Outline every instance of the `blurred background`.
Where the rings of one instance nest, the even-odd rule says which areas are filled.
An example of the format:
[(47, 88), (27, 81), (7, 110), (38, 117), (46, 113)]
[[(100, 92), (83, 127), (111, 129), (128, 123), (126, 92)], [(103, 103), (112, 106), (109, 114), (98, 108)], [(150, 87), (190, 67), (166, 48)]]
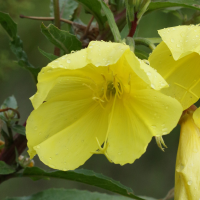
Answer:
[[(164, 197), (170, 189), (174, 187), (174, 183), (175, 163), (179, 137), (179, 132), (180, 128), (176, 127), (169, 135), (164, 136), (165, 143), (169, 147), (163, 152), (161, 151), (153, 138), (144, 155), (133, 163), (122, 166), (109, 163), (105, 157), (101, 155), (93, 155), (81, 168), (90, 169), (103, 174), (109, 176), (127, 186), (132, 188), (135, 194), (155, 197), (160, 198)], [(50, 11), (49, 6), (50, 0), (4, 0), (0, 0), (0, 10), (9, 13), (14, 20), (18, 25), (18, 33), (23, 41), (24, 49), (28, 56), (29, 60), (33, 65), (41, 68), (47, 65), (48, 61), (38, 50), (38, 47), (49, 53), (53, 53), (54, 48), (41, 33), (40, 29), (41, 21), (37, 21), (19, 18), (20, 14), (31, 16), (49, 16)], [(19, 67), (15, 61), (15, 57), (12, 53), (9, 47), (9, 37), (0, 25), (0, 105), (9, 95), (14, 95), (17, 99), (21, 116), (20, 124), (23, 124), (33, 109), (29, 99), (36, 91), (36, 87), (34, 81), (29, 72)], [(107, 191), (75, 182), (57, 179), (46, 180), (42, 180), (35, 182), (28, 178), (17, 178), (3, 182), (0, 186), (0, 199), (10, 196), (23, 196), (28, 195), (50, 188), (69, 188), (84, 189), (94, 191), (107, 192)], [(158, 37), (157, 30), (168, 27), (180, 25), (182, 21), (170, 12), (156, 11), (143, 17), (139, 25), (139, 29), (138, 36), (145, 37)], [(82, 14), (83, 21), (87, 24), (92, 15), (83, 13)], [(46, 169), (50, 169), (43, 165), (36, 155), (35, 160), (36, 165)], [(184, 9), (184, 13), (191, 15), (193, 11)], [(44, 22), (47, 25), (51, 22)]]

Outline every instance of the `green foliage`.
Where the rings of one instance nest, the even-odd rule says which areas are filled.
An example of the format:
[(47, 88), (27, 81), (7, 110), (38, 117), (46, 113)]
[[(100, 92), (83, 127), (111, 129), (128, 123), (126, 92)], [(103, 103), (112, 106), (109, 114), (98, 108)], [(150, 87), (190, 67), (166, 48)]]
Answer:
[[(72, 17), (74, 13), (74, 12), (77, 8), (78, 7), (78, 3), (74, 0), (59, 0), (59, 6), (60, 10), (61, 18), (68, 19), (68, 20), (72, 19)], [(54, 17), (54, 13), (53, 0), (51, 0), (50, 5), (50, 16)]]
[(66, 199), (73, 200), (127, 200), (131, 199), (126, 197), (120, 196), (103, 194), (95, 192), (82, 191), (78, 190), (57, 189), (48, 189), (30, 196), (24, 197), (8, 197), (4, 200), (42, 200), (46, 199), (51, 200), (68, 200)]
[(198, 0), (164, 0), (166, 1), (160, 0), (154, 0), (150, 3), (147, 13), (157, 10), (168, 8), (174, 7), (191, 8), (191, 9), (200, 10), (200, 1)]
[(42, 32), (48, 40), (56, 46), (63, 50), (65, 54), (69, 53), (72, 51), (80, 50), (82, 47), (81, 42), (77, 39), (75, 35), (73, 35), (66, 31), (60, 30), (52, 24), (50, 24), (47, 28), (42, 22), (41, 27)]
[(18, 64), (22, 67), (29, 70), (33, 75), (36, 81), (36, 79), (37, 75), (40, 70), (35, 68), (30, 63), (28, 60), (27, 56), (23, 49), (23, 45), (22, 41), (18, 35), (17, 34), (17, 26), (16, 24), (7, 13), (0, 12), (0, 23), (9, 35), (11, 37), (12, 41), (10, 42), (10, 46), (12, 51), (16, 56), (18, 60)]
[(5, 99), (2, 105), (1, 104), (1, 108), (8, 108), (9, 107), (10, 108), (17, 109), (18, 107), (16, 99), (14, 96), (14, 95), (11, 96)]
[[(5, 99), (3, 103), (0, 107), (0, 109), (10, 108), (17, 109), (18, 107), (17, 102), (14, 96), (13, 95)], [(5, 123), (8, 119), (6, 117), (4, 112), (0, 112), (0, 119), (2, 119)], [(13, 111), (9, 110), (7, 111), (5, 111), (7, 116), (9, 116), (14, 115)]]
[(140, 198), (132, 194), (132, 189), (129, 188), (123, 185), (119, 182), (112, 179), (101, 174), (96, 173), (92, 171), (83, 169), (79, 169), (72, 171), (61, 171), (55, 170), (57, 171), (48, 172), (36, 167), (32, 167), (34, 168), (27, 168), (22, 172), (24, 173), (19, 173), (15, 176), (22, 177), (30, 177), (35, 180), (48, 177), (53, 178), (58, 178), (75, 181), (91, 185), (105, 189), (131, 198), (134, 199), (138, 199), (142, 200), (142, 198)]
[(101, 0), (100, 1), (101, 5), (104, 12), (107, 18), (108, 22), (109, 25), (111, 30), (114, 37), (115, 42), (121, 42), (121, 36), (119, 32), (119, 30), (115, 22), (115, 20), (113, 14), (106, 4)]
[(11, 127), (14, 132), (15, 130), (15, 132), (20, 134), (26, 136), (25, 129), (25, 127), (21, 125), (14, 125)]
[(5, 175), (10, 174), (15, 172), (15, 169), (12, 167), (6, 164), (5, 162), (1, 161), (0, 162), (0, 175)]
[(135, 48), (135, 51), (134, 52), (137, 57), (141, 59), (146, 59), (147, 60), (149, 56), (149, 54), (144, 51), (143, 51), (139, 49)]
[(102, 10), (99, 0), (75, 0), (84, 6), (86, 10), (92, 14), (94, 16), (98, 23), (100, 30), (102, 30), (105, 26), (105, 24), (107, 20), (105, 14), (102, 13), (101, 8)]
[(50, 53), (46, 53), (46, 52), (42, 50), (38, 47), (38, 49), (42, 55), (43, 55), (51, 61), (52, 61), (58, 58), (59, 57), (55, 55)]

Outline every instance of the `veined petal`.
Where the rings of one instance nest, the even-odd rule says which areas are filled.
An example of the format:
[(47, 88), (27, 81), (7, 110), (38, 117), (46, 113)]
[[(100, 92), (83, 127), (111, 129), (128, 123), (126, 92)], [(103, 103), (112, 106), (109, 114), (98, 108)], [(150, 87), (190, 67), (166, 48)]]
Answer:
[(90, 42), (89, 46), (87, 49), (88, 54), (87, 55), (88, 61), (89, 59), (91, 63), (97, 67), (100, 66), (106, 66), (114, 64), (119, 60), (124, 53), (126, 51), (130, 51), (129, 46), (121, 43), (117, 43), (98, 41), (93, 41), (91, 42)]
[[(41, 161), (52, 168), (63, 170), (72, 170), (85, 163), (84, 162), (92, 156), (93, 152), (99, 148), (96, 138), (97, 138), (101, 146), (104, 141), (108, 124), (108, 119), (109, 111), (108, 107), (103, 110), (98, 104), (94, 104), (89, 107), (87, 111), (85, 111), (83, 115), (76, 120), (76, 122), (72, 124), (65, 129), (59, 132), (43, 142), (34, 147)], [(70, 116), (74, 117), (74, 114)]]
[(184, 25), (186, 26), (181, 25), (183, 26), (174, 27), (160, 30), (158, 32), (161, 37), (172, 53), (173, 58), (176, 60), (177, 60), (183, 57), (192, 53), (193, 52), (197, 52), (199, 55), (200, 53), (200, 28), (198, 25), (194, 26), (195, 25), (189, 26)]
[(70, 101), (51, 102), (49, 103), (47, 102), (43, 104), (37, 109), (32, 112), (27, 121), (26, 131), (27, 135), (29, 151), (29, 154), (32, 158), (36, 153), (33, 147), (41, 143), (64, 129), (70, 125), (74, 123), (85, 115), (92, 105), (96, 104), (98, 104), (91, 99), (93, 98), (87, 98), (89, 99), (84, 99), (76, 101)]
[(173, 97), (177, 99), (182, 105), (185, 110), (193, 104), (199, 99), (200, 95), (200, 71), (199, 67), (200, 61), (200, 56), (196, 53), (192, 53), (176, 61), (173, 58), (171, 52), (165, 43), (161, 42), (162, 43), (158, 45), (149, 58), (150, 65), (158, 71), (167, 82), (170, 86), (169, 88), (165, 88), (161, 91), (165, 94)]
[(168, 87), (168, 85), (167, 83), (157, 71), (143, 61), (137, 58), (133, 52), (129, 51), (128, 50), (125, 54), (125, 57), (128, 63), (134, 72), (145, 82), (154, 89), (157, 90), (159, 90), (163, 88)]
[(39, 107), (45, 99), (48, 93), (55, 84), (57, 78), (63, 76), (71, 76), (76, 74), (83, 77), (83, 76), (87, 76), (87, 69), (82, 71), (83, 70), (74, 70), (77, 69), (81, 69), (88, 65), (89, 63), (86, 58), (87, 54), (86, 50), (84, 49), (73, 54), (69, 54), (65, 55), (60, 58), (53, 61), (53, 62), (49, 63), (47, 67), (42, 68), (42, 69), (38, 76), (38, 81), (37, 88), (38, 90), (36, 94), (30, 98), (35, 109)]
[(127, 163), (132, 163), (143, 154), (146, 150), (148, 144), (153, 136), (161, 136), (169, 133), (177, 124), (180, 117), (182, 113), (182, 108), (179, 102), (176, 100), (152, 89), (147, 89), (145, 90), (139, 90), (130, 95), (123, 96), (123, 99), (117, 99), (110, 124), (110, 129), (108, 133), (108, 142), (107, 153), (109, 158), (115, 163), (123, 165)]
[(181, 130), (178, 150), (177, 155), (176, 163), (175, 182), (175, 200), (194, 200), (198, 199), (200, 195), (200, 190), (197, 188), (200, 188), (200, 183), (199, 179), (200, 173), (200, 132), (199, 128), (196, 125), (192, 117), (192, 113), (188, 114), (186, 114), (182, 117), (181, 124)]

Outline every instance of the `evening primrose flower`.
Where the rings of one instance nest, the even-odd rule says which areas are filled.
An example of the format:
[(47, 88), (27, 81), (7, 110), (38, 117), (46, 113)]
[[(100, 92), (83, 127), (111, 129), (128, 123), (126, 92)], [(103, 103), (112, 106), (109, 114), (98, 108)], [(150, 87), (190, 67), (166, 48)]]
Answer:
[(200, 108), (194, 111), (194, 110), (189, 108), (187, 111), (185, 111), (180, 121), (181, 126), (181, 130), (178, 150), (176, 163), (175, 182), (175, 200), (196, 200), (200, 198), (200, 179), (199, 181), (200, 173), (200, 118)]
[(187, 26), (181, 26), (164, 29), (158, 31), (163, 41), (158, 45), (149, 58), (150, 65), (157, 70), (168, 83), (171, 86), (160, 91), (175, 98), (183, 105), (184, 110), (188, 108), (198, 100), (200, 96), (200, 33), (200, 26), (196, 25)]
[(50, 167), (63, 170), (73, 170), (81, 165), (94, 154), (103, 154), (112, 162), (123, 165), (127, 163), (132, 163), (145, 152), (148, 144), (153, 136), (161, 136), (169, 133), (176, 125), (180, 117), (182, 111), (182, 107), (178, 101), (159, 92), (160, 89), (168, 86), (165, 80), (152, 68), (144, 62), (137, 58), (127, 45), (117, 43), (99, 42), (95, 41), (90, 43), (88, 48), (76, 52), (62, 57), (52, 62), (42, 69), (38, 76), (37, 93), (31, 99), (34, 109), (29, 118), (28, 118), (26, 130), (30, 157), (38, 153), (40, 160)]

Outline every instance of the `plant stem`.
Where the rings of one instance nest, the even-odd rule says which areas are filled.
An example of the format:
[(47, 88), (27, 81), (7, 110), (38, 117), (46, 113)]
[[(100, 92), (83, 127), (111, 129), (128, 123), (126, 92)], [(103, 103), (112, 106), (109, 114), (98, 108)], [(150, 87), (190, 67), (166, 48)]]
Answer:
[(93, 15), (89, 22), (86, 28), (83, 36), (82, 35), (82, 39), (84, 39), (89, 31), (91, 25), (94, 18), (94, 17)]
[[(0, 109), (0, 112), (4, 112), (10, 110), (11, 110), (17, 114), (18, 120), (20, 118), (20, 114), (16, 109), (10, 108), (6, 108), (4, 109)], [(18, 123), (17, 121), (16, 123)]]
[(9, 137), (10, 137), (10, 141), (13, 142), (13, 136), (12, 129), (10, 127), (9, 123), (6, 123)]
[[(54, 23), (57, 28), (60, 29), (60, 13), (59, 4), (59, 0), (53, 0), (54, 10)], [(54, 50), (54, 55), (59, 56), (60, 56), (60, 49), (57, 47), (55, 47)]]
[(135, 17), (133, 22), (131, 22), (131, 27), (130, 31), (128, 35), (128, 37), (133, 37), (134, 34), (136, 30), (137, 26), (137, 19), (138, 21), (137, 17), (137, 13), (135, 13)]
[[(53, 21), (56, 19), (53, 17), (42, 17), (28, 16), (20, 15), (20, 18), (23, 18), (35, 20), (48, 21)], [(66, 19), (60, 18), (60, 21), (67, 23), (71, 25), (75, 23), (71, 21)]]

